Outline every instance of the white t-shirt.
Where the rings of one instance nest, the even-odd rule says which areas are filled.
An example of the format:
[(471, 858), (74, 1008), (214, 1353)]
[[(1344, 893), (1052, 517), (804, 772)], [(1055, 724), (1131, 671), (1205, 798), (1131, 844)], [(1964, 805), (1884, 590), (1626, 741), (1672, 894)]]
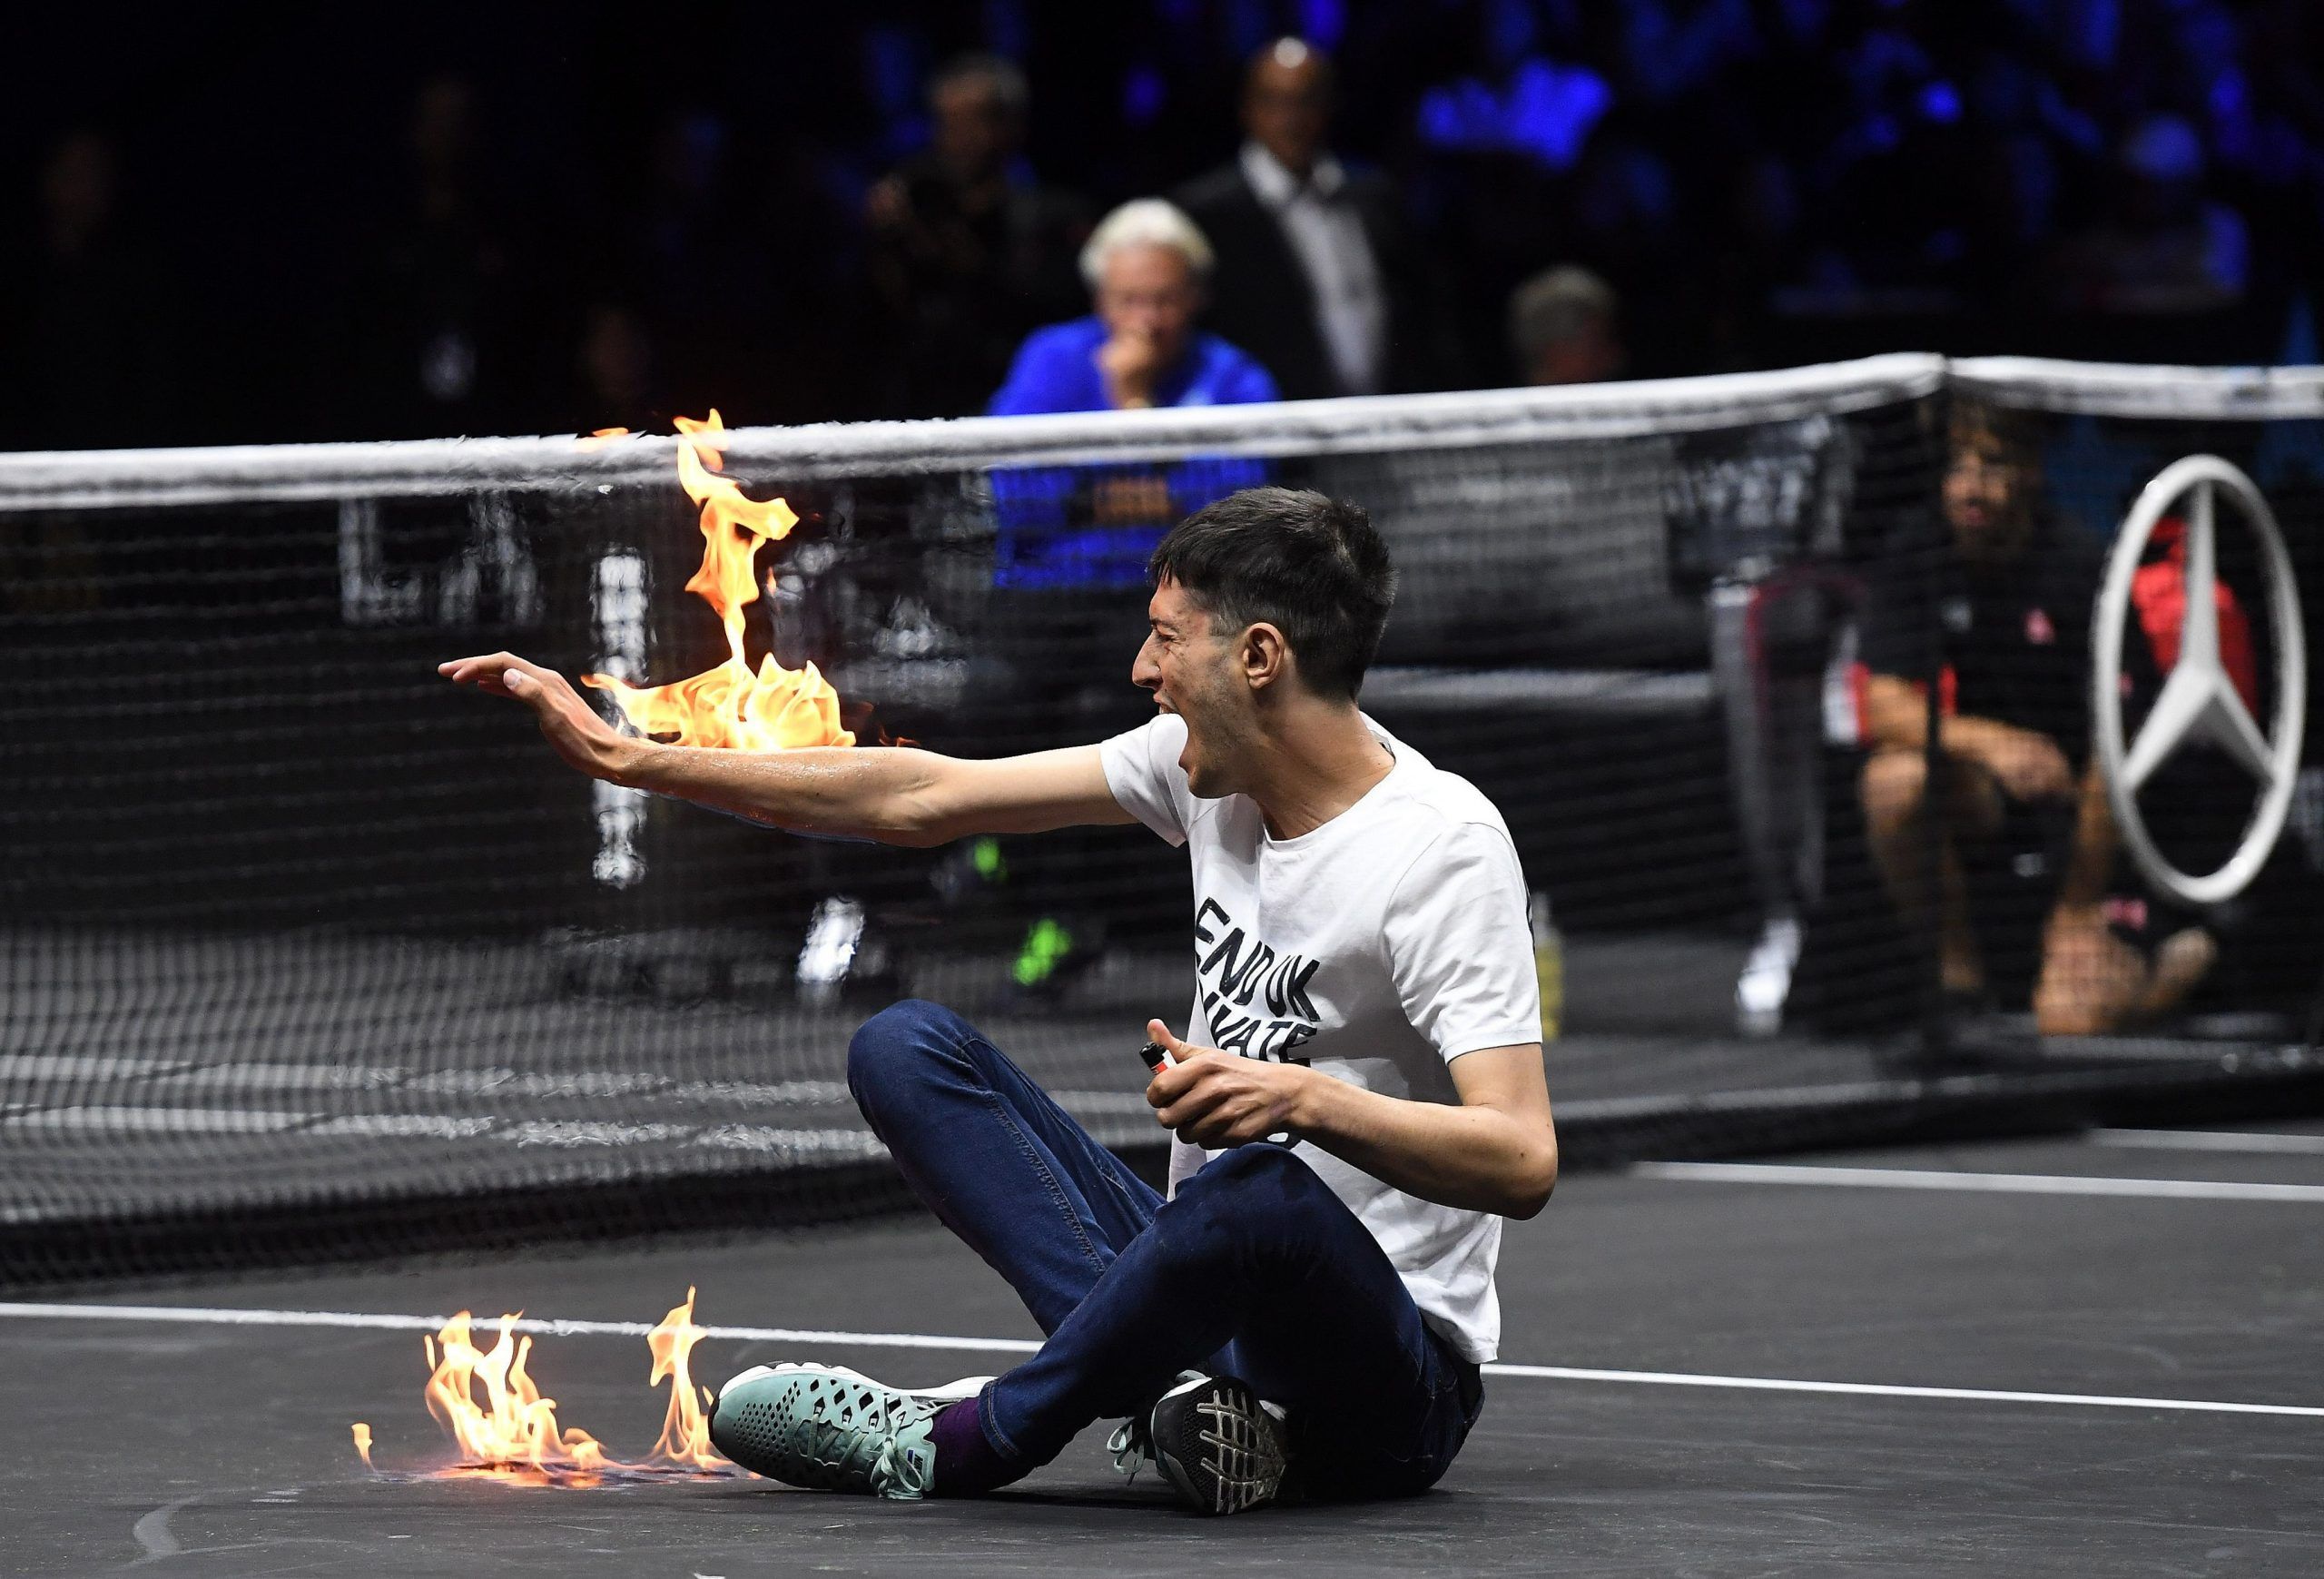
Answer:
[[(1186, 1041), (1249, 1056), (1303, 1061), (1331, 1076), (1395, 1098), (1457, 1104), (1448, 1062), (1469, 1051), (1541, 1041), (1541, 1012), (1521, 871), (1503, 820), (1487, 797), (1365, 720), (1395, 758), (1391, 772), (1346, 811), (1299, 838), (1275, 839), (1249, 797), (1196, 798), (1178, 762), (1187, 740), (1183, 718), (1164, 715), (1102, 745), (1102, 765), (1116, 802), (1169, 843), (1188, 846), (1193, 873), (1196, 997)], [(1492, 1279), (1503, 1221), (1498, 1215), (1430, 1203), (1394, 1189), (1315, 1146), (1295, 1149), (1379, 1241), (1429, 1325), (1465, 1357), (1482, 1363), (1496, 1355), (1501, 1317)], [(1173, 1140), (1171, 1190), (1215, 1154)]]

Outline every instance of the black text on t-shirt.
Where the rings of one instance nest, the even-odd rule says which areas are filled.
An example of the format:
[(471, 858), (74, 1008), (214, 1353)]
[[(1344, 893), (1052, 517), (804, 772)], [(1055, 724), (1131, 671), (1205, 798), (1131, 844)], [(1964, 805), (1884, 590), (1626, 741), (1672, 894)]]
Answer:
[(1305, 989), (1322, 963), (1296, 953), (1284, 954), (1247, 932), (1216, 901), (1206, 897), (1198, 910), (1195, 930), (1199, 989), (1214, 1044), (1221, 1051), (1257, 1058), (1305, 1064), (1293, 1051), (1316, 1036), (1320, 1020)]

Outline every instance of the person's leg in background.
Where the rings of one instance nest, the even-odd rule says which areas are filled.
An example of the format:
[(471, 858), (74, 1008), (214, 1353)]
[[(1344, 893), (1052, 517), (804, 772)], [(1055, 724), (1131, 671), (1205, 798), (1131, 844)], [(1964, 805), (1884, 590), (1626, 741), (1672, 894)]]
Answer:
[[(1931, 914), (1927, 843), (1924, 821), (1928, 801), (1925, 759), (1918, 750), (1880, 750), (1866, 761), (1859, 782), (1869, 845), (1888, 893), (1909, 925), (1927, 929)], [(1971, 921), (1959, 846), (1961, 838), (1990, 838), (2002, 824), (2004, 810), (1998, 787), (1984, 772), (1955, 764), (1946, 774), (1938, 810), (1944, 823), (1937, 866), (1938, 892), (1935, 923), (1942, 984), (1947, 992), (1982, 997), (1986, 984), (1984, 962)]]
[(2138, 893), (2111, 895), (2118, 844), (2103, 777), (2096, 766), (2085, 770), (2077, 803), (2070, 815), (2062, 811), (2058, 881), (2053, 903), (2043, 925), (2039, 974), (2032, 997), (2037, 1030), (2045, 1035), (2100, 1035), (2154, 1021), (2177, 1008), (2210, 972), (2218, 956), (2217, 941), (2201, 924), (2171, 929), (2157, 907)]

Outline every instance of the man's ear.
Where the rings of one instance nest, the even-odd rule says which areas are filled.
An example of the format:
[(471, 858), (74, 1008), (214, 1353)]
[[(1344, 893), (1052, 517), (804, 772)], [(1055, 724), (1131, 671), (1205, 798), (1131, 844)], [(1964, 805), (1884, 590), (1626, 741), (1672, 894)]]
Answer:
[(1285, 682), (1295, 662), (1282, 631), (1271, 623), (1262, 622), (1247, 627), (1242, 637), (1240, 660), (1247, 682), (1255, 691)]

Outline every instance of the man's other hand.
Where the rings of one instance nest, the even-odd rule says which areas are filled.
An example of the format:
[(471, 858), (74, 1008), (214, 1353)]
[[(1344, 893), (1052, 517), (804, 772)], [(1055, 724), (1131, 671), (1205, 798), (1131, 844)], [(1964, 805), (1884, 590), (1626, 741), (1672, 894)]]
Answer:
[(2076, 789), (2074, 775), (2066, 755), (2055, 741), (2039, 732), (2002, 725), (1980, 739), (1974, 755), (2014, 799), (2023, 803), (2071, 799)]
[(1128, 330), (1114, 332), (1098, 352), (1098, 363), (1110, 402), (1118, 409), (1142, 409), (1153, 406), (1155, 388), (1162, 370), (1162, 344), (1156, 337)]
[(1146, 1096), (1161, 1124), (1187, 1144), (1221, 1150), (1287, 1133), (1298, 1138), (1293, 1116), (1299, 1091), (1313, 1074), (1305, 1067), (1246, 1058), (1187, 1043), (1175, 1036), (1158, 1019), (1148, 1022), (1148, 1038), (1163, 1046), (1177, 1062), (1152, 1077)]
[(560, 674), (506, 652), (448, 661), (438, 666), (438, 673), (458, 685), (469, 685), (488, 693), (511, 697), (531, 706), (542, 734), (569, 765), (589, 776), (621, 782), (625, 760), (638, 743), (616, 732), (586, 703)]

